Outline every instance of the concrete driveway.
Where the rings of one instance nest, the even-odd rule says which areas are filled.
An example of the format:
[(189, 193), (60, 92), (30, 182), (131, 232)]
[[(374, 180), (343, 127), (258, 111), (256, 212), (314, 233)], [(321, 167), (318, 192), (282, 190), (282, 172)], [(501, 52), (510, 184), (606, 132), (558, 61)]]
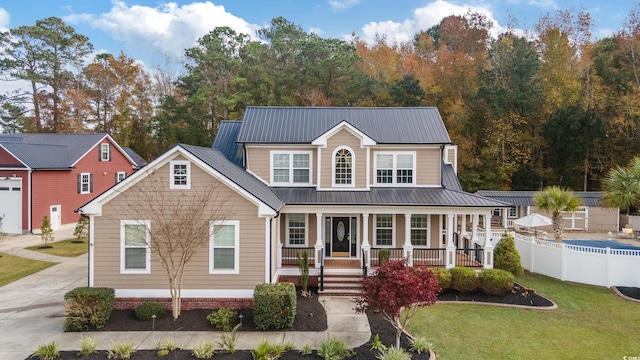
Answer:
[[(67, 258), (45, 255), (24, 249), (24, 247), (41, 244), (40, 235), (9, 236), (0, 245), (0, 252), (10, 253), (15, 255), (42, 260), (59, 262), (59, 264), (4, 286), (0, 288), (0, 346), (0, 359), (13, 360), (19, 360), (26, 359), (40, 344), (52, 341), (62, 333), (64, 311), (63, 300), (64, 294), (74, 288), (87, 285), (87, 254), (72, 258)], [(59, 240), (72, 238), (73, 229), (54, 232), (55, 239)]]

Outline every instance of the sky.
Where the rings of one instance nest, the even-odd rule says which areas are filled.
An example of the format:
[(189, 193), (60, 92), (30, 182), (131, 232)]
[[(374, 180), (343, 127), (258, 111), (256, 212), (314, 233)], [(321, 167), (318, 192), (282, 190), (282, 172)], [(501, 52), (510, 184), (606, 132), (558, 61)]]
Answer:
[(96, 53), (108, 52), (117, 55), (121, 50), (129, 57), (140, 60), (148, 66), (162, 63), (166, 53), (175, 59), (180, 59), (185, 49), (194, 45), (196, 40), (218, 26), (228, 26), (239, 32), (255, 35), (255, 30), (267, 26), (272, 18), (281, 16), (309, 31), (324, 37), (348, 39), (353, 32), (366, 41), (372, 42), (376, 34), (384, 34), (386, 38), (402, 41), (410, 40), (415, 33), (435, 25), (446, 15), (464, 15), (469, 9), (483, 13), (494, 22), (496, 32), (510, 25), (523, 29), (532, 29), (540, 17), (548, 13), (553, 14), (557, 9), (576, 10), (584, 9), (590, 13), (594, 22), (593, 34), (595, 39), (606, 37), (619, 30), (635, 2), (628, 0), (587, 0), (575, 1), (547, 0), (259, 0), (163, 1), (147, 0), (0, 0), (0, 31), (27, 25), (35, 25), (36, 20), (53, 16), (61, 18), (79, 33), (89, 37)]

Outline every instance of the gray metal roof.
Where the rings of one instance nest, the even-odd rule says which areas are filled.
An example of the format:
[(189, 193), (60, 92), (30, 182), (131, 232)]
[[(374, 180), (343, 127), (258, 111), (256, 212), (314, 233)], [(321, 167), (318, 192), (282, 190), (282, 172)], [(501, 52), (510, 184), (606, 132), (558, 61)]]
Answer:
[(443, 169), (442, 178), (442, 182), (444, 187), (452, 190), (463, 191), (457, 175), (454, 170), (452, 164), (443, 164), (442, 169)]
[(285, 187), (272, 189), (287, 205), (360, 205), (407, 206), (461, 207), (507, 207), (509, 204), (464, 192), (439, 188), (372, 188), (368, 191), (318, 191), (314, 188), (300, 187)]
[(0, 144), (27, 166), (32, 169), (71, 169), (71, 163), (69, 158), (67, 146), (61, 145), (38, 144), (7, 142), (0, 142)]
[[(501, 191), (479, 190), (478, 189), (477, 194), (488, 198), (509, 203), (510, 203), (514, 206), (535, 206), (532, 199), (534, 194), (539, 191)], [(584, 206), (595, 207), (602, 207), (600, 200), (603, 194), (602, 192), (583, 192), (575, 191), (574, 194), (580, 197)]]
[(146, 165), (148, 162), (134, 151), (134, 150), (129, 147), (122, 147), (123, 151), (134, 161), (136, 166), (140, 168)]
[(202, 161), (257, 198), (273, 209), (277, 211), (284, 205), (280, 199), (268, 186), (246, 171), (232, 162), (221, 152), (215, 149), (181, 144), (178, 145)]
[(436, 107), (381, 108), (343, 107), (260, 107), (248, 106), (245, 110), (242, 126), (238, 135), (238, 143), (309, 143), (334, 127), (344, 120), (378, 143), (387, 144), (448, 144), (452, 142)]
[(233, 121), (225, 120), (220, 123), (216, 136), (213, 143), (212, 148), (220, 151), (232, 162), (239, 166), (243, 166), (243, 147), (237, 143), (238, 135), (243, 121)]
[[(0, 134), (0, 143), (6, 143), (11, 142), (15, 143), (34, 144), (61, 145), (67, 147), (69, 164), (73, 164), (107, 135), (103, 133), (91, 134), (40, 134)], [(27, 158), (34, 159), (40, 155), (39, 153), (30, 153)]]

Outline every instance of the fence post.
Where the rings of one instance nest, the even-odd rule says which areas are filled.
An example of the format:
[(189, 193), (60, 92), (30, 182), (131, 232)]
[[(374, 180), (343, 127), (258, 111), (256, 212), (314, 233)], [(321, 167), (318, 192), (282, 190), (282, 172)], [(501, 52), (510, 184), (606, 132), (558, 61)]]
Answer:
[(534, 254), (535, 248), (535, 238), (530, 238), (530, 250), (531, 256), (530, 263), (530, 267), (529, 271), (534, 272), (535, 274), (535, 269), (534, 262), (535, 258)]
[(606, 247), (605, 252), (605, 260), (606, 284), (607, 288), (612, 286), (610, 276), (611, 278), (611, 270), (609, 265), (610, 263), (610, 256), (611, 252), (609, 247)]
[(566, 279), (566, 256), (565, 249), (566, 251), (565, 244), (566, 243), (561, 243), (561, 268), (561, 272), (560, 276), (562, 281), (565, 281)]

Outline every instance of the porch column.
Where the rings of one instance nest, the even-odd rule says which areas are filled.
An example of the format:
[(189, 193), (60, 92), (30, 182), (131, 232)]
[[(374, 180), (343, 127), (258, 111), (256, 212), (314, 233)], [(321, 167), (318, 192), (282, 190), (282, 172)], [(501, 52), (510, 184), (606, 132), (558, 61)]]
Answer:
[(507, 217), (509, 210), (508, 208), (503, 208), (502, 210), (501, 208), (502, 217), (502, 221), (501, 221), (503, 229), (507, 227)]
[[(486, 269), (493, 269), (493, 251), (494, 247), (491, 241), (491, 221), (486, 221), (485, 228), (485, 238), (483, 256), (483, 267)], [(487, 214), (484, 218), (486, 219)]]
[(367, 213), (362, 213), (362, 224), (363, 228), (362, 233), (362, 243), (361, 248), (363, 252), (364, 259), (365, 265), (366, 263), (367, 268), (370, 268), (370, 256), (371, 246), (369, 242), (369, 236), (368, 232), (369, 222), (369, 215), (371, 215)]
[(454, 214), (447, 214), (446, 216), (447, 220), (446, 231), (447, 244), (446, 249), (446, 260), (445, 265), (447, 269), (454, 267), (456, 263), (456, 247), (453, 242), (454, 218)]
[(411, 242), (411, 213), (404, 213), (405, 223), (405, 238), (403, 248), (404, 255), (406, 258), (409, 266), (413, 266), (413, 246)]
[(476, 240), (478, 237), (477, 233), (479, 220), (479, 215), (475, 214), (473, 214), (471, 215), (472, 227), (472, 240)]
[(283, 246), (282, 242), (278, 241), (277, 246), (277, 267), (280, 268), (282, 267), (282, 250)]
[(315, 268), (320, 268), (322, 264), (322, 259), (324, 255), (324, 245), (322, 239), (322, 213), (316, 213), (316, 239), (315, 248)]
[(462, 214), (461, 219), (461, 230), (460, 232), (463, 236), (467, 234), (466, 227), (466, 223), (467, 214)]

